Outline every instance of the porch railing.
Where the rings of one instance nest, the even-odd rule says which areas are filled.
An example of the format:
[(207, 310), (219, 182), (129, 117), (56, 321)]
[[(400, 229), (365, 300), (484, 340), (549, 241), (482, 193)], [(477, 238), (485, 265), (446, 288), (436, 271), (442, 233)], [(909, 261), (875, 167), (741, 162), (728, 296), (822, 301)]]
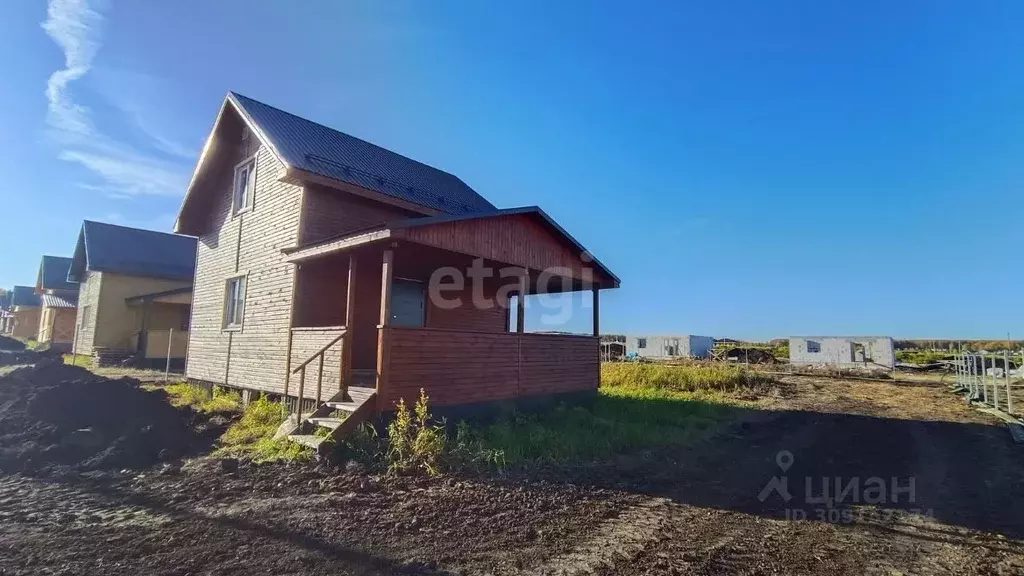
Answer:
[(341, 342), (342, 344), (339, 369), (339, 390), (343, 397), (347, 390), (349, 377), (345, 370), (347, 353), (349, 349), (346, 345), (346, 340), (348, 336), (348, 329), (343, 329), (341, 333), (304, 361), (292, 371), (292, 374), (299, 373), (299, 384), (295, 412), (301, 419), (302, 407), (304, 400), (306, 373), (308, 365), (318, 359), (316, 402), (314, 406), (314, 410), (323, 403), (322, 395), (325, 354), (331, 347)]

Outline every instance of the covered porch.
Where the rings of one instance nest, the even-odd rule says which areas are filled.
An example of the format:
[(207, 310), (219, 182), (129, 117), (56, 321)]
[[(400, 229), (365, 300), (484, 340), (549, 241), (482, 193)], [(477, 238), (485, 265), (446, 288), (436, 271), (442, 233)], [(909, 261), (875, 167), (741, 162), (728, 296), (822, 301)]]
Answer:
[(182, 364), (187, 355), (192, 290), (190, 287), (133, 296), (125, 299), (126, 306), (135, 313), (135, 329), (128, 341), (126, 351), (146, 360), (171, 360), (173, 364)]
[[(618, 286), (618, 280), (539, 209), (529, 208), (465, 217), (434, 217), (406, 220), (287, 251), (287, 258), (297, 266), (285, 394), (319, 403), (353, 385), (375, 389), (374, 410), (380, 412), (391, 411), (400, 398), (413, 403), (422, 387), (430, 397), (432, 407), (452, 407), (597, 390), (600, 375), (599, 290)], [(585, 291), (590, 295), (590, 334), (583, 335), (525, 332), (525, 295), (568, 292)]]

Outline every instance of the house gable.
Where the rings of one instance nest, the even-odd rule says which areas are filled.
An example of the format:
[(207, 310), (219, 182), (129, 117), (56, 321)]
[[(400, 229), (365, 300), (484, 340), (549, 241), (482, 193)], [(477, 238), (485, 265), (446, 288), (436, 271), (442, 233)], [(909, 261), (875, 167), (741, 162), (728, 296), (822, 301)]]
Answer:
[(223, 148), (231, 148), (232, 136), (243, 132), (243, 126), (270, 152), (280, 165), (276, 178), (291, 184), (316, 184), (419, 214), (462, 214), (492, 210), (494, 206), (455, 176), (370, 143), (234, 93), (229, 93), (225, 99), (193, 173), (175, 227), (175, 232), (200, 236), (207, 224), (202, 217), (209, 212), (208, 190), (205, 184), (223, 156)]

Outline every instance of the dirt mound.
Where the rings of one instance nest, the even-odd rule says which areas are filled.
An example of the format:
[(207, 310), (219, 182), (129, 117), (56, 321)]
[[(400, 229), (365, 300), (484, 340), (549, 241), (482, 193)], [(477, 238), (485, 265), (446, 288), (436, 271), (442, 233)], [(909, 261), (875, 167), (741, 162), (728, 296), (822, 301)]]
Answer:
[(0, 379), (0, 471), (33, 473), (65, 468), (83, 470), (133, 468), (147, 467), (161, 460), (182, 456), (201, 445), (208, 445), (213, 435), (203, 416), (189, 409), (179, 409), (170, 405), (163, 392), (142, 390), (138, 381), (130, 378), (110, 379), (96, 375), (83, 368), (66, 365), (58, 360), (44, 360), (34, 366), (18, 369)]
[(0, 347), (0, 366), (7, 366), (33, 364), (42, 360), (51, 359), (59, 360), (61, 356), (60, 351), (44, 350), (28, 350), (24, 349), (20, 350), (6, 350)]
[(4, 335), (0, 335), (0, 350), (22, 351), (25, 350), (25, 344), (18, 340)]

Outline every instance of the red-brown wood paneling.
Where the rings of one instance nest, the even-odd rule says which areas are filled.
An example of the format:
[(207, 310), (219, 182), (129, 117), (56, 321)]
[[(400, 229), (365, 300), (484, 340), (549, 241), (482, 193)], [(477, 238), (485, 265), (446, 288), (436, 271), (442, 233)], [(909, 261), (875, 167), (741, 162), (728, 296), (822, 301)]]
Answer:
[(611, 281), (582, 260), (575, 247), (558, 237), (535, 217), (525, 214), (513, 214), (504, 216), (450, 222), (414, 227), (403, 231), (404, 237), (416, 242), (440, 248), (528, 268), (538, 271), (556, 268), (562, 268), (556, 274), (586, 280), (592, 277), (597, 281)]
[(408, 403), (415, 401), (421, 388), (425, 390), (433, 406), (445, 406), (502, 400), (528, 396), (590, 390), (596, 390), (599, 383), (599, 339), (591, 337), (533, 334), (495, 333), (420, 328), (389, 328), (387, 363), (387, 378), (380, 391), (380, 410), (392, 410), (400, 397)]

